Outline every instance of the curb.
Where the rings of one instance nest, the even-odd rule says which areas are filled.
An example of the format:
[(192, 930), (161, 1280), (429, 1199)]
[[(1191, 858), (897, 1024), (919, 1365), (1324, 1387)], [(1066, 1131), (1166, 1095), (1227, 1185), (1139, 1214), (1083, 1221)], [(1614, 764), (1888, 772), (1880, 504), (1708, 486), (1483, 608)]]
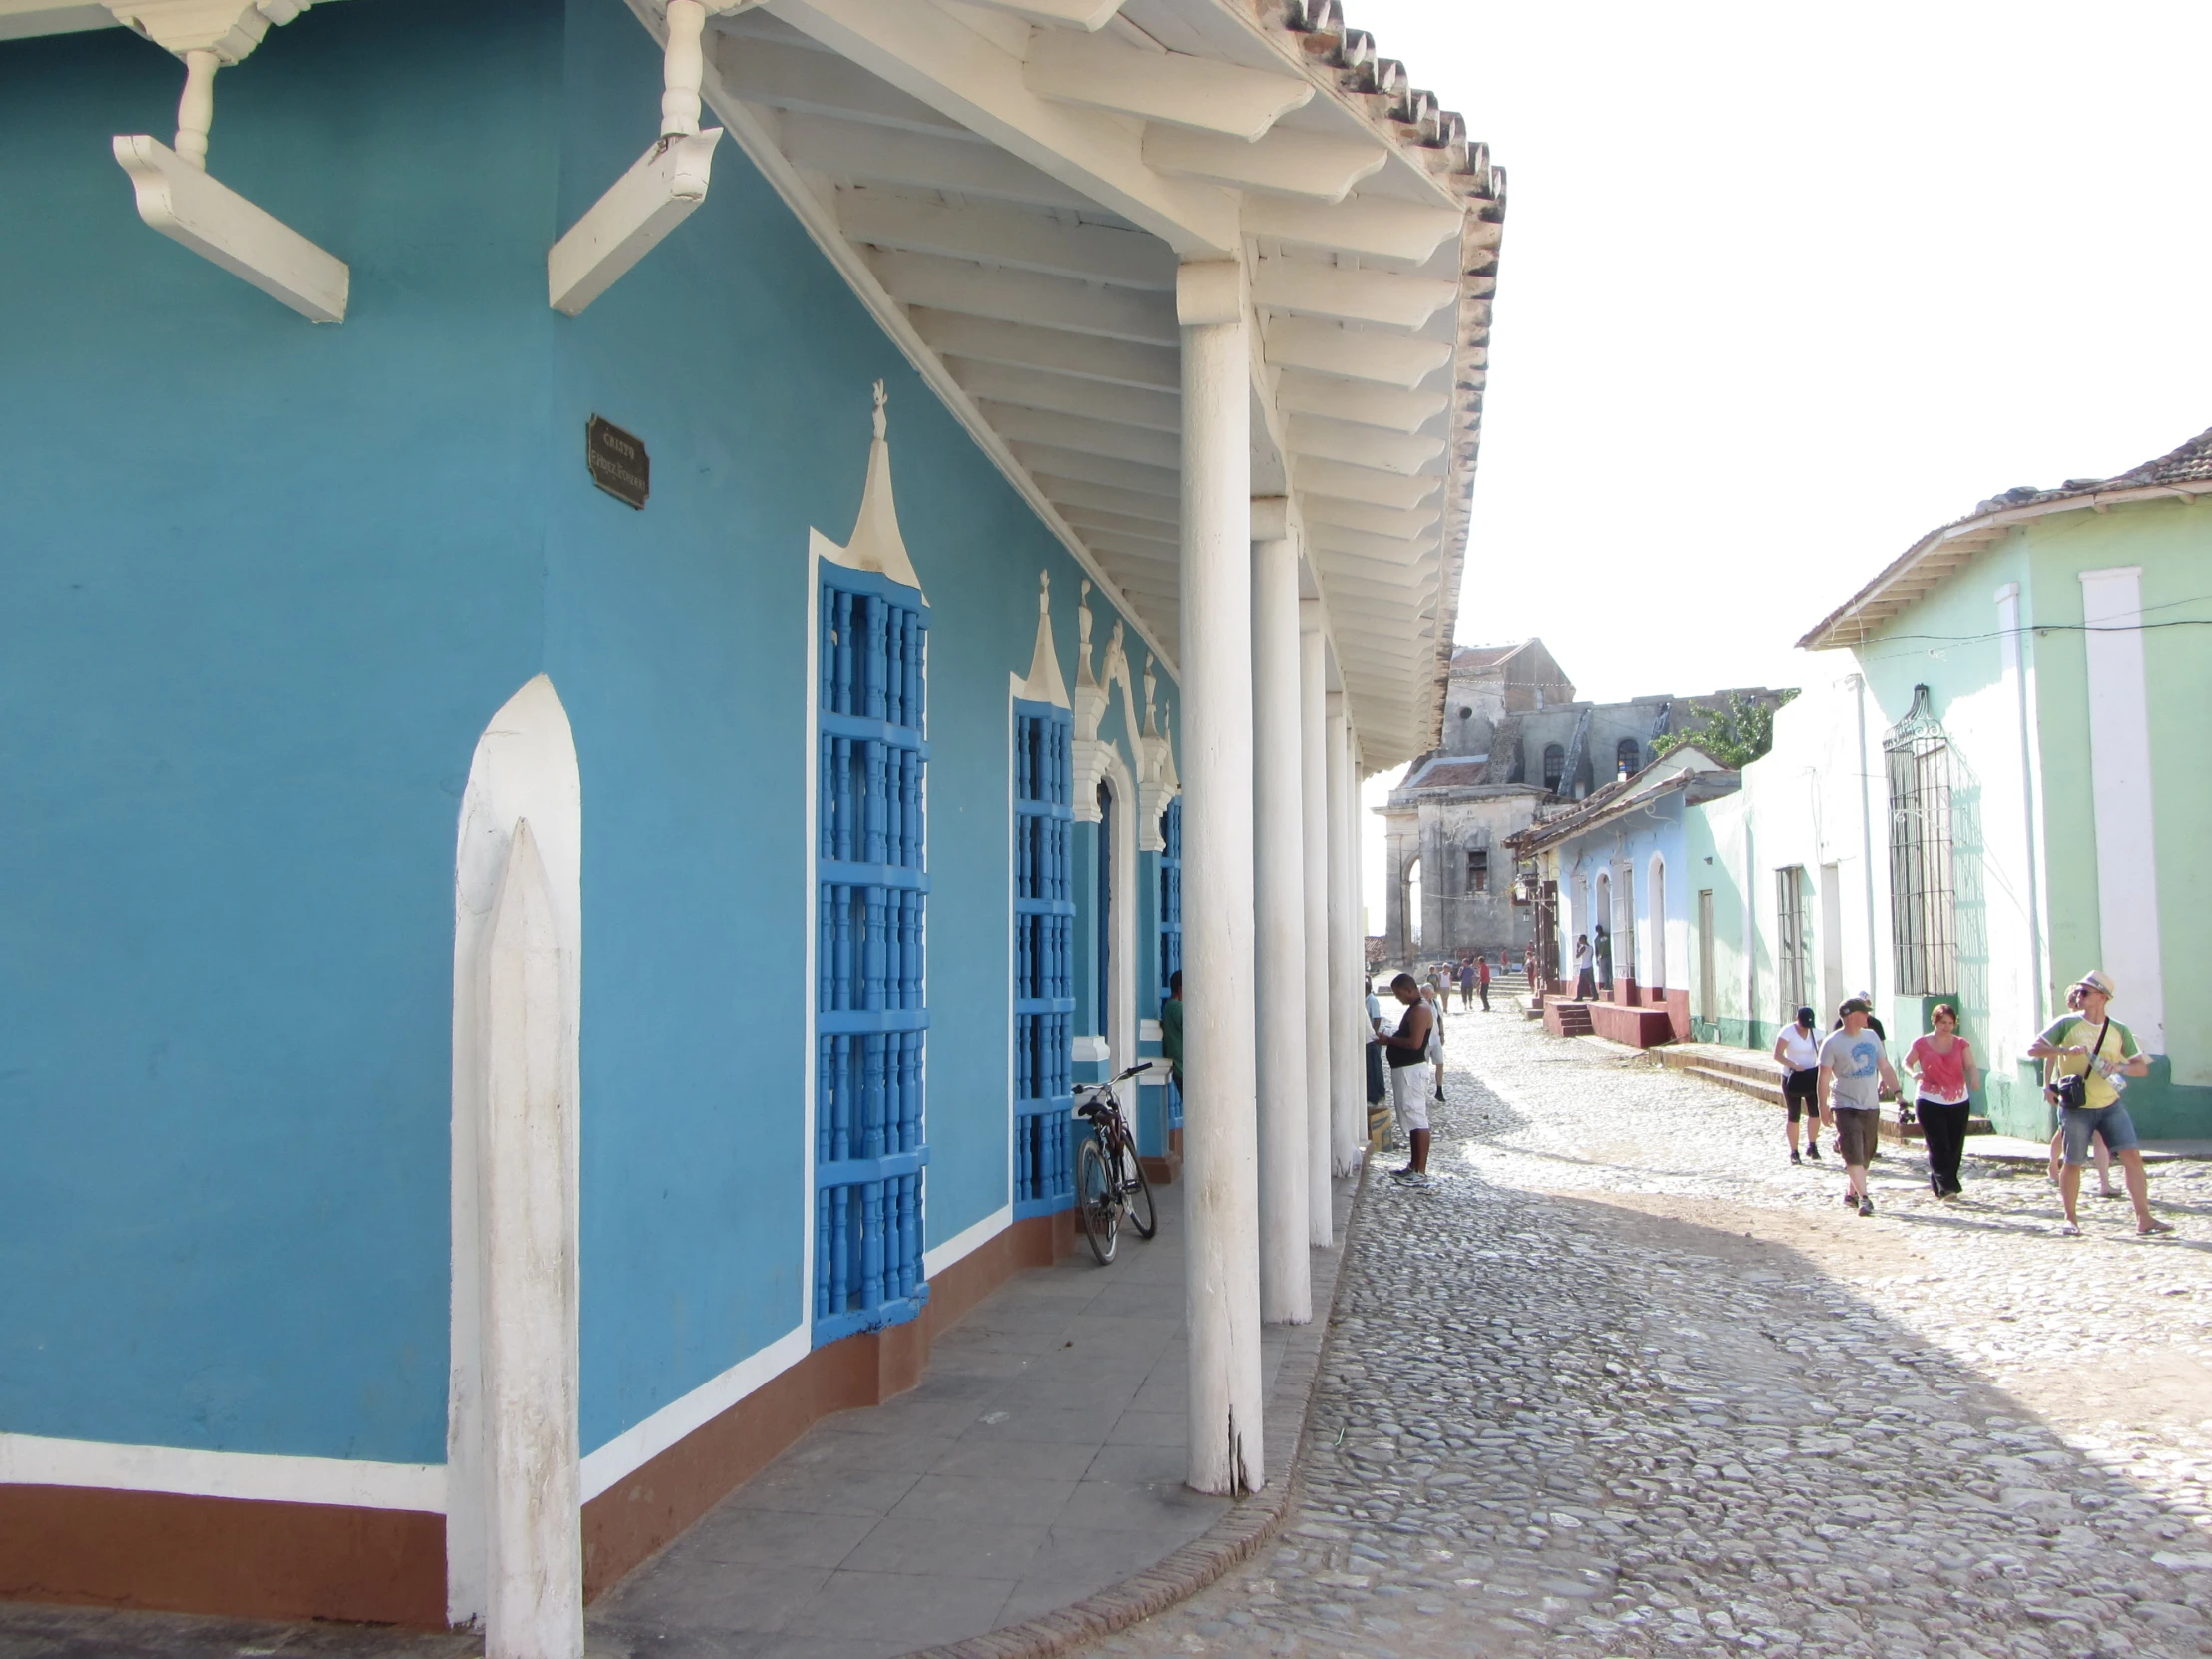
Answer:
[(1344, 1268), (1361, 1215), (1371, 1159), (1363, 1157), (1347, 1220), (1328, 1308), (1317, 1312), (1322, 1331), (1302, 1376), (1276, 1382), (1278, 1395), (1287, 1384), (1297, 1390), (1296, 1411), (1298, 1430), (1284, 1475), (1234, 1505), (1200, 1536), (1141, 1573), (1049, 1614), (948, 1644), (911, 1651), (901, 1659), (1048, 1659), (1135, 1624), (1197, 1594), (1253, 1555), (1283, 1525), (1299, 1486), (1298, 1471), (1304, 1459), (1315, 1387), (1334, 1341), (1336, 1299), (1344, 1284)]

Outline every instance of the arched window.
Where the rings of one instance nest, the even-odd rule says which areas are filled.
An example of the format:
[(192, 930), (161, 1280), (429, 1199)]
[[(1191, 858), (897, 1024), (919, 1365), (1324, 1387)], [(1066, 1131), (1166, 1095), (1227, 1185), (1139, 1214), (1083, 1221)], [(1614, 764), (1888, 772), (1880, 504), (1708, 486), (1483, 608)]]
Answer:
[(924, 1234), (926, 975), (926, 688), (928, 610), (917, 587), (825, 562), (820, 575), (818, 706), (818, 886), (814, 1345), (914, 1319), (927, 1295), (921, 1245)]
[(1555, 743), (1545, 746), (1543, 754), (1543, 782), (1546, 790), (1555, 793), (1559, 790), (1564, 773), (1565, 753), (1563, 746)]
[(1617, 745), (1616, 758), (1618, 773), (1624, 776), (1633, 774), (1640, 769), (1640, 749), (1637, 740), (1630, 738), (1622, 738)]
[(1052, 703), (1018, 700), (1014, 704), (1013, 800), (1015, 817), (1014, 964), (1015, 1072), (1014, 1207), (1018, 1219), (1067, 1209), (1073, 1200), (1073, 1153), (1066, 1130), (1072, 1108), (1071, 1042), (1076, 1003), (1073, 966), (1074, 890), (1070, 845), (1072, 815), (1071, 714)]

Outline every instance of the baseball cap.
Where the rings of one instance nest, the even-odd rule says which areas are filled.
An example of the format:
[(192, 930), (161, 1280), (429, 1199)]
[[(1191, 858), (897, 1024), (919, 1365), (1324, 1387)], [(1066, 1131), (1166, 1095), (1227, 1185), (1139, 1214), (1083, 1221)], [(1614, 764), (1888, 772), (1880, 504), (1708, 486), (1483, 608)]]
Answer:
[(1852, 997), (1843, 1002), (1839, 1009), (1839, 1017), (1847, 1016), (1852, 1013), (1872, 1014), (1871, 1002), (1861, 997)]
[(1796, 1016), (1799, 1023), (1807, 1025), (1813, 1024), (1817, 1018), (1815, 1009), (1809, 1006), (1798, 1008)]
[(2108, 998), (2116, 998), (2116, 984), (2103, 970), (2092, 970), (2084, 974), (2076, 983), (2080, 988), (2097, 991)]

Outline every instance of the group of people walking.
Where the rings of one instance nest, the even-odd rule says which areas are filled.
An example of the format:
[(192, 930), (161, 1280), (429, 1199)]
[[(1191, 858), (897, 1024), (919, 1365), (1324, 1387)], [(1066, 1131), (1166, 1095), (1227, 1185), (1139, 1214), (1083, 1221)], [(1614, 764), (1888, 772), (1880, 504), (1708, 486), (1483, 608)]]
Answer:
[[(1487, 953), (1477, 952), (1456, 960), (1440, 961), (1428, 966), (1422, 985), (1426, 992), (1432, 993), (1439, 1010), (1447, 1005), (1450, 993), (1454, 987), (1459, 991), (1461, 1012), (1470, 1009), (1479, 997), (1481, 1011), (1489, 1011), (1489, 992), (1493, 976), (1493, 970)], [(1505, 956), (1500, 952), (1496, 972), (1505, 970)]]
[[(2042, 1064), (2045, 1099), (2057, 1110), (2058, 1124), (2050, 1144), (2050, 1177), (2061, 1193), (2067, 1236), (2081, 1233), (2076, 1209), (2082, 1171), (2094, 1144), (2101, 1174), (2114, 1156), (2120, 1160), (2140, 1234), (2173, 1231), (2151, 1214), (2138, 1137), (2120, 1097), (2130, 1077), (2146, 1075), (2150, 1065), (2130, 1030), (2108, 1014), (2116, 990), (2108, 974), (2087, 974), (2068, 991), (2068, 1013), (2040, 1032), (2026, 1052)], [(1832, 1127), (1834, 1152), (1845, 1166), (1844, 1204), (1864, 1217), (1875, 1214), (1866, 1174), (1878, 1151), (1880, 1099), (1885, 1091), (1902, 1098), (1906, 1091), (1887, 1053), (1887, 1034), (1873, 1014), (1871, 997), (1863, 993), (1841, 1003), (1834, 1028), (1821, 1035), (1814, 1009), (1802, 1006), (1774, 1044), (1773, 1057), (1782, 1066), (1790, 1162), (1821, 1161), (1820, 1130)], [(1923, 1127), (1931, 1189), (1939, 1200), (1954, 1201), (1963, 1191), (1959, 1174), (1972, 1095), (1981, 1087), (1981, 1071), (1971, 1042), (1960, 1034), (1958, 1010), (1946, 1001), (1931, 1010), (1930, 1029), (1911, 1043), (1903, 1062), (1915, 1085), (1911, 1112)], [(2118, 1197), (2105, 1175), (2102, 1192)]]

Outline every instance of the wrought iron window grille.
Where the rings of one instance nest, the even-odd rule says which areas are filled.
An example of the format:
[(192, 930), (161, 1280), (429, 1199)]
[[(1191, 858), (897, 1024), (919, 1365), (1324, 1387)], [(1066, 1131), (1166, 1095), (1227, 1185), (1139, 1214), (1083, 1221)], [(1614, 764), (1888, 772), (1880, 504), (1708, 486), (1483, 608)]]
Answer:
[(1952, 798), (1953, 755), (1950, 740), (1932, 710), (1929, 687), (1918, 685), (1906, 716), (1886, 734), (1883, 745), (1889, 802), (1889, 846), (1894, 960), (1900, 996), (1945, 995), (1959, 988)]

